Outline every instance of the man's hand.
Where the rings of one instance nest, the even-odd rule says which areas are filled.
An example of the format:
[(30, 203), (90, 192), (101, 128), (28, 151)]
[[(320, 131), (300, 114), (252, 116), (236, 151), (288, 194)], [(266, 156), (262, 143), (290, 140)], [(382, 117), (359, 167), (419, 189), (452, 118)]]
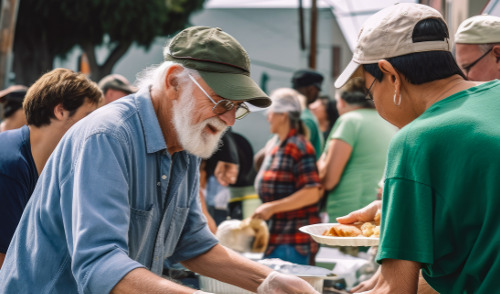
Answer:
[(239, 166), (236, 164), (222, 161), (218, 161), (214, 172), (214, 175), (218, 181), (222, 186), (228, 186), (229, 184), (233, 184), (236, 182), (239, 170)]
[(380, 275), (380, 267), (379, 267), (375, 274), (369, 279), (367, 280), (362, 282), (355, 287), (354, 287), (349, 291), (352, 293), (358, 293), (368, 291), (373, 289), (376, 285)]
[(352, 212), (347, 215), (348, 216), (338, 217), (336, 220), (340, 223), (344, 224), (348, 224), (356, 222), (366, 222), (373, 221), (377, 212), (381, 207), (381, 200), (376, 200), (371, 203), (363, 208), (360, 209)]
[(292, 275), (288, 275), (272, 271), (266, 278), (258, 288), (257, 290), (257, 294), (315, 294), (319, 294), (311, 285), (302, 279), (298, 277)]

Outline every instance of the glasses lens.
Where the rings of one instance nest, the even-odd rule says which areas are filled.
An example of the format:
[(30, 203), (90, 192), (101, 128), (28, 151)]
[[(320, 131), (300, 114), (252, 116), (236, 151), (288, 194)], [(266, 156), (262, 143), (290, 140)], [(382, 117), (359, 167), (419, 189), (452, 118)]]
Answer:
[(216, 103), (213, 109), (214, 113), (215, 113), (218, 115), (220, 115), (226, 113), (226, 112), (231, 110), (234, 108), (234, 104), (231, 101), (227, 100), (220, 100), (220, 101)]
[(247, 106), (248, 105), (241, 103), (238, 107), (235, 114), (235, 118), (239, 120), (240, 119), (244, 118), (250, 112)]

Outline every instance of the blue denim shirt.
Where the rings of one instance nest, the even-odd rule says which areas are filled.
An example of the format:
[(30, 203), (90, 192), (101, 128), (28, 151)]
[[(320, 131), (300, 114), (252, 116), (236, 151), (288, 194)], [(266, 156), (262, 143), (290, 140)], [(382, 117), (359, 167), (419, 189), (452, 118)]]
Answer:
[(198, 256), (216, 245), (217, 241), (209, 230), (201, 211), (198, 194), (200, 159), (183, 151), (169, 154), (147, 89), (136, 94), (128, 96), (99, 109), (73, 126), (62, 139), (45, 166), (8, 250), (4, 264), (0, 271), (0, 293), (108, 293), (129, 271), (143, 266), (157, 274), (161, 274), (164, 260), (171, 264)]

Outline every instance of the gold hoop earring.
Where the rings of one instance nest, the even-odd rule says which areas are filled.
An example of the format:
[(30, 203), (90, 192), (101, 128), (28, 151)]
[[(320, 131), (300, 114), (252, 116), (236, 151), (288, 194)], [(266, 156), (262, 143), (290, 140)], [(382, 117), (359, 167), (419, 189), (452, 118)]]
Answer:
[(397, 97), (399, 98), (397, 102), (396, 100), (397, 94), (396, 89), (394, 93), (393, 100), (395, 105), (398, 106), (401, 104), (401, 98), (402, 100), (401, 94)]

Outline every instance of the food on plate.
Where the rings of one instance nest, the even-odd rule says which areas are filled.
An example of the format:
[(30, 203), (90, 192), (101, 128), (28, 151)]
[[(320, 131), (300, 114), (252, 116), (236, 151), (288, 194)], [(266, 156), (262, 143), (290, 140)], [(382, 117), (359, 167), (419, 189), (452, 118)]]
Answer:
[(378, 225), (374, 222), (357, 222), (357, 223), (346, 225), (348, 224), (334, 224), (328, 229), (324, 231), (322, 235), (326, 236), (341, 237), (374, 237), (378, 238), (380, 234), (380, 225)]
[(374, 223), (369, 222), (365, 222), (361, 227), (362, 235), (368, 237), (372, 236), (374, 234), (374, 230), (376, 226)]
[(332, 227), (324, 232), (323, 235), (327, 236), (344, 237), (355, 237), (361, 235), (362, 233), (361, 229), (359, 228), (355, 225), (335, 224)]
[(358, 222), (351, 224), (334, 224), (328, 229), (321, 234), (325, 236), (342, 237), (374, 237), (378, 238), (380, 234), (380, 228), (381, 210), (379, 209), (376, 213), (373, 221), (363, 222)]

